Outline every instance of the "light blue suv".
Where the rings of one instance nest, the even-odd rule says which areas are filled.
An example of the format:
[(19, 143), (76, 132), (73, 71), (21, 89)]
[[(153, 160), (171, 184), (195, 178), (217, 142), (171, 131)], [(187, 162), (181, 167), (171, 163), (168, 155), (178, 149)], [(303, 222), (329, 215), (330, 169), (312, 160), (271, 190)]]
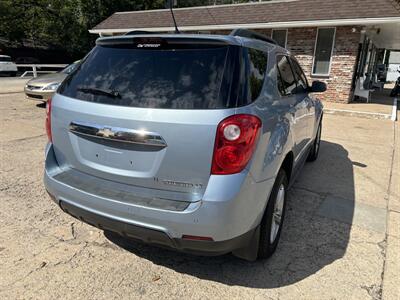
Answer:
[(181, 251), (205, 255), (217, 255), (232, 252), (236, 256), (249, 260), (269, 257), (276, 249), (281, 232), (285, 211), (287, 190), (306, 160), (312, 161), (317, 158), (321, 136), (322, 104), (309, 93), (325, 91), (326, 87), (323, 82), (313, 82), (311, 87), (296, 59), (272, 40), (257, 33), (239, 29), (230, 35), (138, 34), (98, 39), (95, 47), (76, 69), (64, 81), (47, 106), (46, 127), (49, 139), (47, 148), (44, 180), (47, 191), (66, 213), (99, 228), (153, 244), (171, 247)]

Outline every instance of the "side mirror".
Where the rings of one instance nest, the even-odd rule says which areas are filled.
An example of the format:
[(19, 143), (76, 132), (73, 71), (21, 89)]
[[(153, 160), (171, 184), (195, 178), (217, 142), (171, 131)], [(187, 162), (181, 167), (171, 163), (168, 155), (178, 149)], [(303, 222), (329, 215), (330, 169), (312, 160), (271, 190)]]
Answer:
[(325, 92), (327, 89), (327, 84), (321, 81), (314, 81), (313, 80), (312, 85), (310, 89), (310, 92), (319, 93)]

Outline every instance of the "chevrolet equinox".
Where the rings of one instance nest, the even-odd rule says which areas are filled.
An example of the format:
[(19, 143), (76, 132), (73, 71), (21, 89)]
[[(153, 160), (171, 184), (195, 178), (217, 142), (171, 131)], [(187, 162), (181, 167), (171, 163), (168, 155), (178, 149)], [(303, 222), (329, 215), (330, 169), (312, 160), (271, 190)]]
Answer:
[(99, 38), (92, 50), (63, 82), (46, 107), (46, 128), (49, 141), (46, 150), (44, 183), (50, 196), (65, 212), (91, 225), (148, 243), (165, 246), (178, 250), (203, 255), (218, 255), (232, 252), (236, 256), (249, 260), (271, 257), (277, 246), (283, 225), (288, 190), (305, 162), (315, 160), (318, 155), (321, 134), (322, 104), (313, 94), (327, 90), (324, 83), (315, 80), (310, 86), (297, 60), (285, 49), (278, 46), (273, 40), (254, 32), (238, 29), (227, 35), (155, 34), (138, 33), (121, 36)]

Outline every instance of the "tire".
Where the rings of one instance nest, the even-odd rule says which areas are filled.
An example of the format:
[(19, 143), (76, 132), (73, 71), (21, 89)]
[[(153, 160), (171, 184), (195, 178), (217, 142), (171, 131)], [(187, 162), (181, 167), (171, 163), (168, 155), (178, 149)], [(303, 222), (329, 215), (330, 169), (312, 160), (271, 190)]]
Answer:
[[(277, 247), (279, 241), (284, 219), (286, 207), (286, 203), (288, 183), (287, 177), (285, 171), (282, 169), (280, 169), (272, 190), (265, 212), (260, 225), (260, 233), (258, 253), (257, 258), (260, 259), (265, 259), (270, 257), (275, 251)], [(279, 215), (280, 210), (280, 217), (279, 228), (276, 227), (277, 223), (276, 222)], [(283, 201), (280, 206), (281, 208), (279, 211), (279, 201)], [(282, 188), (283, 190), (283, 196), (282, 193)]]
[(322, 120), (319, 124), (317, 131), (316, 136), (313, 143), (312, 147), (308, 156), (307, 159), (308, 162), (312, 162), (316, 160), (318, 157), (320, 146), (321, 135), (322, 127)]
[(16, 77), (17, 73), (18, 72), (13, 72), (11, 73), (10, 74), (11, 77)]

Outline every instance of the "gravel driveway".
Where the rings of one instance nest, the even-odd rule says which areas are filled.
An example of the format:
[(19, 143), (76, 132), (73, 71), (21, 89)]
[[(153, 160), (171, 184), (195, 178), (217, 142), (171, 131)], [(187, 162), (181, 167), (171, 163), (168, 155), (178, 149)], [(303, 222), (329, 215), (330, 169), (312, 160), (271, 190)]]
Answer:
[(49, 299), (99, 299), (128, 298), (159, 299), (163, 298), (222, 299), (381, 299), (382, 293), (387, 244), (387, 220), (393, 157), (394, 122), (325, 115), (320, 157), (315, 163), (307, 164), (295, 185), (290, 192), (286, 222), (276, 254), (270, 260), (250, 263), (228, 255), (217, 257), (196, 257), (125, 240), (82, 223), (65, 214), (49, 199), (42, 183), (45, 142), (44, 121), (45, 110), (34, 102), (26, 100), (22, 93), (1, 93), (4, 83), (0, 81), (0, 263), (0, 299), (36, 298)]

